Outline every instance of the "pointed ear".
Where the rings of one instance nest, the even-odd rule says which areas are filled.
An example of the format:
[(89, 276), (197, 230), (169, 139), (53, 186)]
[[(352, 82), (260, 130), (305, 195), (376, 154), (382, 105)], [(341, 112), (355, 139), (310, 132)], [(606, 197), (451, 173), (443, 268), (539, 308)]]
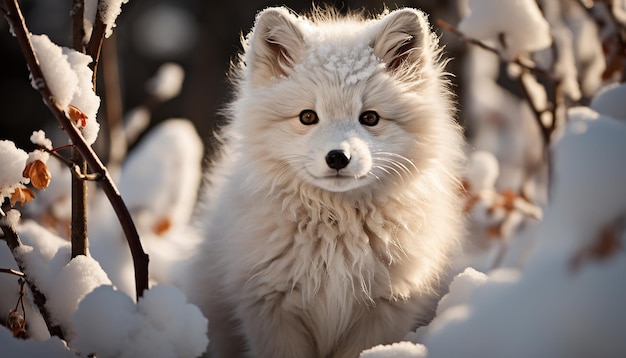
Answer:
[(387, 69), (393, 72), (402, 67), (427, 60), (428, 56), (432, 54), (433, 45), (435, 41), (431, 34), (426, 16), (423, 12), (413, 9), (405, 8), (389, 13), (380, 20), (372, 42), (372, 47), (374, 50), (374, 54), (378, 57), (387, 65)]
[(294, 65), (300, 62), (304, 45), (304, 39), (298, 23), (298, 18), (285, 8), (276, 7), (266, 9), (259, 13), (249, 41), (249, 46), (246, 52), (246, 63), (249, 67), (252, 82), (260, 86), (270, 79), (282, 76), (288, 76)]

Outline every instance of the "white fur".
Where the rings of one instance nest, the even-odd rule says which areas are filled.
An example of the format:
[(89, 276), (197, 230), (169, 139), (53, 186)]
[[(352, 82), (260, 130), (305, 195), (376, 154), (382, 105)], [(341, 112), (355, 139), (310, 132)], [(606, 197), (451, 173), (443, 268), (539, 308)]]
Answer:
[[(403, 8), (370, 20), (334, 15), (323, 11), (308, 18), (296, 16), (283, 8), (271, 8), (260, 13), (253, 30), (244, 41), (244, 53), (234, 69), (236, 97), (228, 110), (233, 122), (223, 130), (225, 145), (208, 178), (209, 186), (201, 219), (207, 237), (198, 254), (192, 276), (194, 300), (209, 318), (210, 350), (216, 357), (354, 357), (370, 346), (398, 341), (411, 329), (430, 320), (440, 291), (439, 285), (452, 250), (456, 247), (462, 226), (458, 174), (462, 159), (462, 135), (455, 122), (437, 45), (422, 12)], [(343, 149), (351, 159), (347, 167), (338, 171), (329, 167), (323, 158), (332, 149)], [(366, 110), (375, 110), (381, 118), (376, 127), (359, 124), (359, 115)], [(302, 125), (298, 114), (304, 109), (314, 110), (319, 116), (318, 124)]]

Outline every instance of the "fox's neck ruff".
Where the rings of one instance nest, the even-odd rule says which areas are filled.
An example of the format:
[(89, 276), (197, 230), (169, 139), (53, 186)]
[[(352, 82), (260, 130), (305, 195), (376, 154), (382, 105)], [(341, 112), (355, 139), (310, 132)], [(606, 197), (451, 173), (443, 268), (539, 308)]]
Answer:
[[(410, 240), (424, 225), (425, 213), (420, 209), (419, 200), (409, 188), (405, 194), (396, 189), (379, 192), (380, 188), (363, 188), (353, 192), (334, 193), (307, 184), (290, 181), (264, 194), (262, 200), (271, 200), (281, 204), (282, 212), (276, 216), (282, 221), (276, 224), (276, 230), (287, 236), (293, 237), (293, 242), (286, 248), (290, 253), (279, 257), (286, 260), (306, 260), (307, 264), (289, 265), (291, 285), (302, 291), (304, 301), (311, 300), (322, 290), (345, 291), (347, 301), (356, 297), (363, 302), (372, 302), (377, 297), (396, 299), (406, 297), (415, 287), (410, 286), (411, 277), (401, 278), (392, 284), (390, 272), (410, 262), (411, 268), (410, 276), (422, 266), (418, 261), (429, 260), (415, 257), (423, 253), (421, 249), (415, 250), (416, 244)], [(428, 281), (422, 289), (429, 290)], [(379, 292), (373, 292), (373, 287), (378, 287)], [(336, 279), (329, 282), (330, 276)]]

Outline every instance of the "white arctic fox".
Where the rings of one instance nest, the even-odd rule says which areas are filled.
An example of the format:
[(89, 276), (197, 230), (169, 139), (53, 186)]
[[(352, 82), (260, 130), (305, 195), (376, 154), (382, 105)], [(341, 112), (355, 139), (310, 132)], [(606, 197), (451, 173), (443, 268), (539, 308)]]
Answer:
[(434, 311), (442, 278), (452, 249), (456, 246), (462, 228), (459, 172), (462, 160), (462, 133), (456, 124), (436, 41), (422, 12), (408, 8), (385, 13), (372, 20), (355, 15), (343, 16), (321, 9), (308, 17), (297, 16), (284, 8), (269, 8), (259, 13), (254, 28), (243, 41), (244, 52), (233, 68), (236, 96), (227, 110), (233, 121), (223, 130), (224, 146), (208, 178), (209, 183), (201, 218), (205, 237), (191, 276), (194, 287), (191, 296), (209, 318), (210, 353), (219, 357), (357, 357), (361, 351), (374, 345), (397, 341), (417, 325), (427, 323)]

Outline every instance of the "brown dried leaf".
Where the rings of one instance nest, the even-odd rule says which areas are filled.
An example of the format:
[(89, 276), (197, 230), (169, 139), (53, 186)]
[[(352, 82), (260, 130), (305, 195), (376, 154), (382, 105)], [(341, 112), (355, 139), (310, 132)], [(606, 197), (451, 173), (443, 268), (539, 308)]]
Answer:
[(620, 233), (617, 226), (619, 225), (612, 224), (603, 228), (595, 239), (587, 246), (581, 249), (573, 258), (570, 265), (575, 269), (577, 269), (582, 265), (583, 261), (589, 259), (601, 261), (610, 257), (623, 247), (620, 237)]
[(502, 194), (502, 204), (501, 204), (504, 209), (508, 211), (512, 211), (515, 207), (514, 203), (516, 198), (518, 197), (517, 193), (510, 189), (505, 189)]
[(480, 199), (481, 198), (477, 195), (472, 195), (467, 198), (466, 201), (465, 205), (464, 210), (465, 213), (469, 213), (479, 201)]
[(48, 169), (46, 164), (40, 160), (36, 160), (27, 164), (22, 174), (26, 178), (30, 178), (32, 185), (36, 188), (41, 190), (46, 188), (50, 184), (51, 178), (51, 174)]
[(11, 196), (10, 201), (11, 206), (13, 206), (18, 202), (22, 205), (32, 200), (35, 196), (34, 192), (30, 189), (22, 186), (23, 187), (17, 187), (14, 191)]
[(488, 240), (498, 240), (502, 239), (504, 235), (502, 229), (502, 223), (492, 226), (486, 228), (485, 233)]
[(86, 121), (87, 123), (88, 116), (84, 114), (81, 110), (76, 107), (72, 105), (68, 105), (68, 114), (70, 118), (77, 127), (82, 128), (86, 126)]
[(153, 226), (153, 231), (158, 235), (162, 235), (168, 231), (171, 227), (172, 225), (171, 220), (167, 217), (161, 217)]
[(7, 328), (12, 331), (14, 337), (19, 338), (26, 339), (25, 321), (23, 316), (15, 309), (11, 309), (9, 315), (7, 319)]

